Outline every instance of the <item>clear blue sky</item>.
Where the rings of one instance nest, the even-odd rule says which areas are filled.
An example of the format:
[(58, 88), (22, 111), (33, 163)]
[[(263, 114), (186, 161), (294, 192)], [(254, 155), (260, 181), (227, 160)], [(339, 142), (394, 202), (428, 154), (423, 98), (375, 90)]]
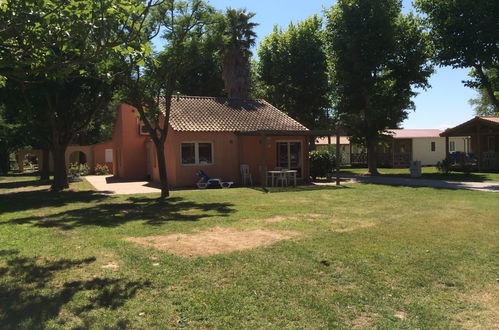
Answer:
[[(402, 124), (402, 128), (442, 128), (454, 126), (470, 119), (474, 116), (473, 110), (468, 103), (469, 99), (475, 97), (475, 91), (464, 86), (461, 81), (467, 79), (468, 70), (459, 70), (448, 68), (437, 68), (436, 72), (430, 79), (431, 89), (422, 92), (414, 99), (416, 106), (416, 111), (410, 113), (409, 118)], [(316, 13), (322, 15), (323, 8), (330, 8), (336, 1), (320, 0), (209, 0), (210, 4), (219, 10), (227, 7), (238, 8), (245, 8), (257, 14), (253, 21), (260, 24), (257, 28), (258, 42), (271, 32), (275, 24), (286, 27), (291, 21), (295, 22), (300, 21)], [(412, 11), (411, 0), (403, 0), (404, 12)]]

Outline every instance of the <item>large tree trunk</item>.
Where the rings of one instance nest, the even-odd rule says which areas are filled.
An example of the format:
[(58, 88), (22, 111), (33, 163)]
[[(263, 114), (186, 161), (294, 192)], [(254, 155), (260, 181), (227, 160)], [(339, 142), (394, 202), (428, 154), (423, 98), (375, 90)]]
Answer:
[(50, 179), (49, 174), (49, 161), (50, 153), (48, 148), (46, 147), (45, 146), (42, 150), (42, 163), (40, 179), (42, 181), (47, 181)]
[(247, 99), (249, 95), (250, 77), (249, 63), (248, 60), (239, 49), (229, 49), (224, 57), (222, 76), (223, 81), (224, 79), (225, 88), (229, 98), (236, 99)]
[(155, 141), (156, 150), (160, 180), (161, 196), (160, 198), (163, 199), (169, 197), (169, 191), (167, 173), (166, 169), (166, 165), (164, 149), (164, 143), (158, 142), (157, 144)]
[(379, 175), (379, 173), (377, 167), (377, 145), (376, 141), (368, 140), (367, 142), (367, 146), (368, 166), (368, 171), (370, 175)]
[(67, 147), (66, 145), (52, 145), (51, 151), (52, 151), (54, 167), (54, 179), (52, 185), (52, 190), (56, 191), (60, 191), (69, 188), (67, 173), (67, 169), (65, 159), (65, 155)]

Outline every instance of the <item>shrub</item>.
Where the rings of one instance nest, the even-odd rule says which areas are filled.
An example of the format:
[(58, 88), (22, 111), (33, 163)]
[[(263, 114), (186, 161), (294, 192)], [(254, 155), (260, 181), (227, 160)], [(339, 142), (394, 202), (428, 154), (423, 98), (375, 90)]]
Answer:
[(451, 170), (452, 160), (448, 158), (438, 162), (436, 166), (438, 171), (441, 173), (446, 175), (450, 173)]
[(329, 172), (330, 174), (335, 167), (336, 163), (333, 153), (326, 149), (310, 151), (310, 174), (313, 180), (319, 177), (327, 177)]
[(85, 176), (89, 174), (90, 170), (87, 164), (73, 163), (69, 165), (68, 174), (72, 175), (73, 176)]
[(90, 174), (90, 169), (88, 165), (86, 164), (80, 164), (80, 174), (81, 176), (85, 176)]
[(68, 169), (68, 174), (74, 176), (78, 176), (79, 174), (79, 163), (71, 163)]
[(102, 165), (101, 164), (97, 164), (95, 167), (95, 174), (98, 175), (109, 175), (110, 173), (110, 171), (107, 165), (106, 164)]

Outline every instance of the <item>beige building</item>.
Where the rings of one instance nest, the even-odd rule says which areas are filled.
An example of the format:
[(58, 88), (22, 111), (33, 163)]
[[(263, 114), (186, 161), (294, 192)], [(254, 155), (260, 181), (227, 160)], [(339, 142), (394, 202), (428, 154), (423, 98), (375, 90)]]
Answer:
[[(423, 166), (435, 165), (440, 161), (446, 158), (445, 142), (445, 138), (439, 136), (444, 131), (436, 129), (394, 129), (389, 131), (393, 137), (393, 147), (394, 158), (403, 158), (407, 161), (401, 161), (405, 164), (394, 164), (395, 167), (406, 167), (401, 165), (410, 163), (410, 161), (420, 161)], [(449, 139), (449, 152), (460, 151), (469, 152), (469, 137), (463, 136), (461, 137), (453, 137)]]
[[(439, 135), (444, 131), (436, 129), (391, 129), (386, 133), (392, 137), (386, 142), (385, 146), (378, 149), (378, 165), (382, 167), (395, 167), (400, 168), (409, 167), (411, 161), (421, 161), (422, 166), (430, 166), (435, 165), (446, 157), (445, 142), (445, 138)], [(342, 163), (358, 166), (367, 166), (367, 153), (365, 149), (350, 142), (349, 137), (340, 137), (340, 149), (342, 156)], [(459, 136), (449, 138), (449, 152), (459, 151), (470, 152), (470, 138), (466, 136)], [(329, 144), (336, 145), (336, 137), (332, 136), (330, 140), (327, 136), (316, 140), (317, 148), (326, 148)]]

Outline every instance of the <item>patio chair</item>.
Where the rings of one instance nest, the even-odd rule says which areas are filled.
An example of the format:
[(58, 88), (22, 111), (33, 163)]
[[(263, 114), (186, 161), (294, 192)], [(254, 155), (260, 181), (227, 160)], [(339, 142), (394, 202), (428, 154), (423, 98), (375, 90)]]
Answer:
[(250, 171), (249, 165), (245, 164), (241, 164), (240, 167), (241, 176), (242, 180), (242, 184), (245, 185), (247, 184), (247, 181), (249, 181), (250, 185), (253, 185), (252, 178)]
[(234, 182), (232, 181), (225, 181), (218, 178), (210, 178), (204, 171), (200, 170), (195, 174), (201, 179), (197, 182), (198, 189), (205, 189), (212, 185), (220, 186), (222, 189), (230, 188)]
[(280, 181), (282, 187), (283, 186), (288, 186), (288, 177), (287, 170), (288, 169), (282, 168), (280, 169), (281, 173), (278, 174), (276, 178), (276, 186), (280, 185), (279, 184)]

